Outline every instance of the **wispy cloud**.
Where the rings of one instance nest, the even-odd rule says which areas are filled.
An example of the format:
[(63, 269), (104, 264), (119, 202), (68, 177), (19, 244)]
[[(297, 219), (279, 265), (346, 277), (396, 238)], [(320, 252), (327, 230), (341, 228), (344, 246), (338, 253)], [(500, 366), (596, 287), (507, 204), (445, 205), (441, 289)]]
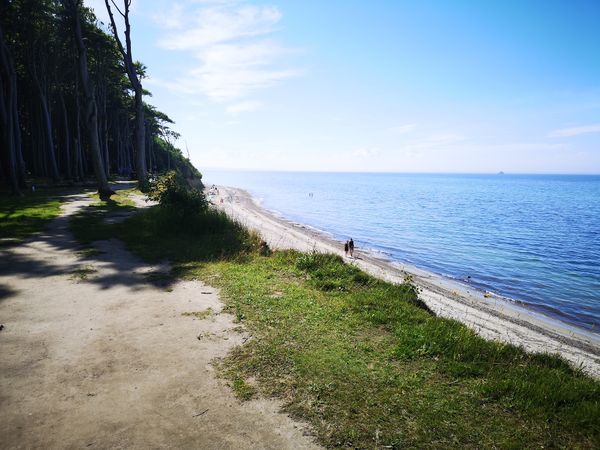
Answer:
[(163, 28), (170, 29), (176, 29), (180, 28), (184, 25), (185, 21), (184, 7), (180, 4), (175, 2), (171, 4), (170, 9), (161, 9), (161, 11), (152, 15), (152, 19), (156, 23)]
[[(215, 7), (204, 8), (188, 12), (194, 17), (191, 21), (192, 28), (181, 29), (176, 33), (168, 35), (160, 42), (161, 46), (168, 49), (185, 50), (201, 50), (211, 45), (269, 34), (276, 30), (276, 27), (282, 16), (278, 9), (274, 7), (263, 7), (247, 5), (222, 5)], [(172, 8), (182, 8), (181, 4), (174, 4)]]
[(548, 136), (551, 137), (569, 137), (576, 136), (584, 134), (596, 133), (600, 133), (600, 123), (596, 123), (598, 124), (593, 124), (582, 126), (566, 128), (558, 129), (551, 132)]
[(399, 125), (388, 128), (388, 131), (398, 134), (403, 134), (408, 133), (414, 130), (417, 126), (416, 124), (402, 124), (404, 125)]
[(168, 30), (158, 43), (161, 48), (189, 53), (193, 63), (183, 75), (172, 81), (164, 84), (170, 89), (184, 93), (204, 95), (217, 102), (236, 100), (256, 90), (269, 87), (285, 79), (301, 75), (303, 70), (283, 67), (277, 62), (285, 55), (289, 55), (292, 51), (275, 41), (272, 36), (279, 26), (282, 15), (277, 7), (248, 5), (238, 2), (218, 2), (207, 6), (206, 2), (201, 2), (200, 8), (196, 2), (186, 2), (185, 4), (174, 3), (171, 8), (157, 23)]
[(226, 112), (230, 114), (235, 115), (245, 112), (249, 112), (257, 110), (261, 105), (261, 103), (257, 101), (244, 101), (227, 106)]

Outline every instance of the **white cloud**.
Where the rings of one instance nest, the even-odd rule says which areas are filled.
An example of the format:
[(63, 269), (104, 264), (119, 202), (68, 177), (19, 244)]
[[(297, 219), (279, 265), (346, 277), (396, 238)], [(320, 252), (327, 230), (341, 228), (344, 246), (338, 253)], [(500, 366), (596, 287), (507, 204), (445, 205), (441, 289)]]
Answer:
[[(275, 27), (281, 18), (281, 14), (277, 8), (273, 7), (239, 6), (231, 7), (218, 7), (204, 8), (190, 14), (196, 17), (191, 23), (192, 27), (166, 36), (159, 44), (162, 48), (177, 50), (193, 50), (204, 49), (208, 46), (220, 43), (269, 34), (275, 31)], [(177, 3), (176, 8), (182, 8)]]
[(160, 27), (168, 29), (176, 29), (180, 28), (184, 25), (185, 21), (184, 7), (180, 4), (175, 2), (171, 5), (171, 9), (161, 9), (161, 12), (152, 15), (152, 18)]
[(226, 108), (226, 112), (233, 115), (245, 112), (249, 112), (257, 110), (261, 105), (261, 103), (257, 101), (245, 101), (240, 103), (232, 104)]
[(379, 156), (380, 152), (379, 148), (373, 147), (365, 147), (356, 150), (352, 153), (354, 157), (363, 158), (371, 158)]
[(170, 11), (157, 21), (160, 25), (170, 30), (161, 39), (158, 45), (166, 49), (187, 52), (194, 63), (181, 76), (174, 80), (161, 83), (174, 91), (204, 95), (215, 101), (220, 102), (243, 97), (253, 91), (271, 86), (285, 79), (302, 75), (303, 70), (280, 67), (276, 62), (283, 56), (292, 52), (269, 37), (277, 28), (282, 16), (277, 7), (244, 5), (237, 2), (218, 2), (218, 5), (205, 6), (199, 8), (193, 4), (199, 2), (187, 2), (183, 8), (180, 3), (172, 5)]
[(569, 137), (576, 136), (584, 134), (596, 133), (600, 133), (600, 123), (596, 124), (575, 127), (564, 128), (552, 131), (548, 136), (551, 137)]
[(390, 128), (387, 130), (397, 134), (403, 134), (408, 133), (412, 131), (416, 128), (417, 124), (405, 124), (396, 126)]

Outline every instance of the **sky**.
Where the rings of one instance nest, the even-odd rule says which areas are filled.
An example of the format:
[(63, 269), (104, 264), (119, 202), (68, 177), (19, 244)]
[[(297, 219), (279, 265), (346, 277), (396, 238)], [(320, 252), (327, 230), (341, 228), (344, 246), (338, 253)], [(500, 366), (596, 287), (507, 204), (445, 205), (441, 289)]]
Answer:
[[(154, 94), (146, 100), (171, 117), (181, 138), (177, 143), (201, 171), (210, 168), (309, 171), (508, 173), (600, 173), (600, 0), (429, 1), (277, 0), (264, 2), (233, 0), (133, 0), (131, 15), (133, 56), (149, 68), (143, 86)], [(102, 22), (108, 23), (104, 0), (84, 0)]]

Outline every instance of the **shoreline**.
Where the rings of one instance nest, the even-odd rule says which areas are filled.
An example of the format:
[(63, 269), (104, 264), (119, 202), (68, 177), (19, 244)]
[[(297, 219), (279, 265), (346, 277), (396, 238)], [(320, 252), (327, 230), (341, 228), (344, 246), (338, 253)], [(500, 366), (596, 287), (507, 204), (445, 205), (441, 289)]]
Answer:
[[(345, 258), (346, 262), (353, 264), (373, 276), (394, 283), (403, 282), (408, 274), (419, 289), (419, 296), (435, 314), (462, 322), (483, 337), (520, 346), (531, 352), (557, 353), (573, 364), (596, 378), (600, 378), (600, 335), (575, 327), (508, 301), (499, 296), (484, 297), (482, 291), (449, 278), (399, 262), (389, 260), (371, 252), (358, 249), (355, 259)], [(344, 257), (343, 243), (312, 227), (290, 221), (262, 207), (248, 192), (235, 187), (218, 186), (219, 194), (215, 200), (218, 207), (247, 227), (260, 233), (272, 249), (294, 249), (302, 251), (315, 251), (332, 253)]]

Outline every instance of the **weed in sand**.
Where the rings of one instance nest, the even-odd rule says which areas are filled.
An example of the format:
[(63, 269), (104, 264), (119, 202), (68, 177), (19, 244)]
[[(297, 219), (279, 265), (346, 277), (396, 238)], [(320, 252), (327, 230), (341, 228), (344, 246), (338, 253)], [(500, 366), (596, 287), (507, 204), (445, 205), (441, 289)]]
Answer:
[(72, 280), (80, 281), (84, 281), (88, 279), (91, 275), (97, 272), (97, 269), (90, 265), (86, 265), (86, 266), (81, 267), (72, 271), (69, 278)]
[(190, 312), (186, 312), (182, 313), (182, 316), (190, 317), (194, 317), (201, 320), (205, 319), (213, 314), (213, 311), (210, 307), (206, 309), (201, 311)]
[(239, 400), (245, 401), (249, 400), (256, 394), (256, 389), (249, 384), (242, 378), (237, 377), (233, 379), (232, 386), (234, 393)]

